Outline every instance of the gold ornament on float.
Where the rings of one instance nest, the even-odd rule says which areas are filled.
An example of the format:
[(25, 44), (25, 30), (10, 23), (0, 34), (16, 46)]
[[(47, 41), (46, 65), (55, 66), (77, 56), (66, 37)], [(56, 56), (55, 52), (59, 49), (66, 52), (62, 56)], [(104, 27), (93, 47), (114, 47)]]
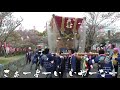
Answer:
[(68, 18), (67, 22), (67, 26), (65, 27), (70, 28), (72, 28), (72, 24), (73, 25), (70, 18), (69, 20)]
[(63, 37), (66, 39), (71, 39), (75, 36), (72, 34), (68, 34), (64, 33)]

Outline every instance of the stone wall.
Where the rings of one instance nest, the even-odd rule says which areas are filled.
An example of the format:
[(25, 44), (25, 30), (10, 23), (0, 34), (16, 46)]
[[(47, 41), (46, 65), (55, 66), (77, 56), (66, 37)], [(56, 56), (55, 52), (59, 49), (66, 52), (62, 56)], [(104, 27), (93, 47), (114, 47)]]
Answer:
[(25, 66), (26, 62), (25, 61), (25, 57), (21, 57), (21, 58), (15, 61), (11, 62), (8, 64), (4, 65), (0, 64), (0, 78), (3, 78), (4, 74), (4, 70), (10, 70), (10, 74), (9, 72), (8, 77), (13, 78), (14, 76), (14, 74), (17, 70), (18, 72), (22, 70), (21, 69)]

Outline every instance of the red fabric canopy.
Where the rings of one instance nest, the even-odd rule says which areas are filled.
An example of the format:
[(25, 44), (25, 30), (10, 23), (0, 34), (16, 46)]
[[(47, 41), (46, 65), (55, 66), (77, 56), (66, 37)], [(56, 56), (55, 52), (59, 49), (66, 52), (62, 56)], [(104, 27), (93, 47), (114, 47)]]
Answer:
[[(62, 19), (63, 17), (59, 16), (55, 16), (54, 14), (54, 16), (57, 26), (58, 29), (61, 29)], [(73, 27), (69, 29), (72, 30), (74, 25), (75, 19), (75, 18), (68, 17), (64, 17), (65, 18), (64, 21), (64, 28), (66, 31), (67, 27), (66, 28), (67, 24), (67, 20), (70, 19), (71, 19), (72, 26)], [(76, 18), (77, 19), (76, 30), (78, 30), (83, 20), (83, 18)]]

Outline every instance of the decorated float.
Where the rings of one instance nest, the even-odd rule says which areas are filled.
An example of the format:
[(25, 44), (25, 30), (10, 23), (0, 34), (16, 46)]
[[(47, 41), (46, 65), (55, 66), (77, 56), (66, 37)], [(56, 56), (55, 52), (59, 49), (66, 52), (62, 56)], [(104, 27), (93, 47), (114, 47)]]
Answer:
[(86, 35), (83, 23), (84, 23), (85, 19), (86, 18), (78, 18), (66, 17), (58, 16), (53, 14), (50, 24), (50, 27), (47, 28), (48, 38), (48, 43), (49, 47), (52, 52), (56, 52), (60, 50), (64, 52), (68, 49), (71, 48), (73, 48), (78, 51), (80, 48), (80, 52), (84, 52), (85, 41), (85, 37)]

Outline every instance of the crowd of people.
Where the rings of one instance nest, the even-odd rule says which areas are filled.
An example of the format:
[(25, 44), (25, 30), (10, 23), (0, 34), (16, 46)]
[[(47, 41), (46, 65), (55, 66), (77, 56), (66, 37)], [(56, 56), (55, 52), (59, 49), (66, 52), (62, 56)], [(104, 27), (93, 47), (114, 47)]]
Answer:
[[(118, 76), (118, 69), (120, 61), (120, 56), (118, 48), (115, 47), (115, 45), (111, 45), (111, 47), (107, 50), (108, 54), (106, 54), (106, 51), (102, 48), (98, 51), (98, 55), (87, 55), (87, 54), (79, 56), (75, 53), (74, 49), (68, 49), (68, 54), (65, 54), (61, 51), (58, 52), (60, 53), (51, 53), (49, 52), (49, 48), (44, 49), (44, 50), (40, 48), (38, 49), (34, 52), (33, 53), (30, 47), (29, 50), (26, 54), (26, 64), (28, 63), (30, 64), (31, 62), (31, 70), (33, 64), (36, 64), (36, 71), (39, 67), (40, 70), (44, 70), (43, 69), (47, 72), (51, 72), (51, 74), (47, 74), (46, 77), (47, 78), (52, 78), (54, 74), (54, 76), (58, 76), (59, 78), (63, 78), (64, 76), (64, 74), (67, 78), (72, 77), (74, 78), (76, 75), (80, 76), (82, 72), (83, 75), (81, 76), (84, 78), (89, 77), (90, 73), (89, 73), (93, 67), (96, 62), (97, 66), (97, 77), (94, 78), (117, 78)], [(84, 70), (84, 74), (83, 72)]]

